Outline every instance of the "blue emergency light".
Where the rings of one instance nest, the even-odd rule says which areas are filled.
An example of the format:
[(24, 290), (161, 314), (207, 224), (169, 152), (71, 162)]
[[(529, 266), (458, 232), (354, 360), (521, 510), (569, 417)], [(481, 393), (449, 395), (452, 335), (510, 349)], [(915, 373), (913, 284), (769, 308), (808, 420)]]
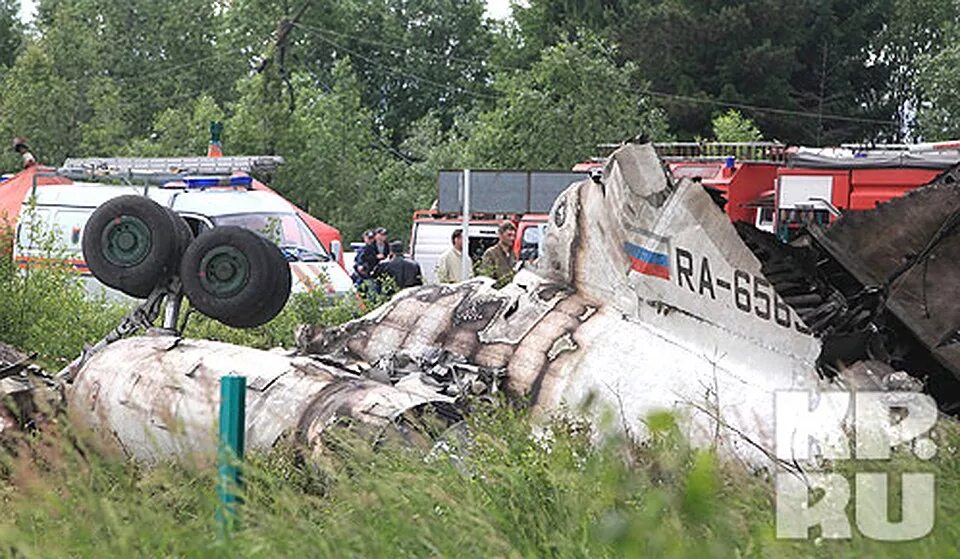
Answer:
[(249, 189), (252, 185), (252, 177), (248, 175), (236, 175), (230, 177), (230, 186), (238, 187), (244, 187)]
[(221, 177), (211, 176), (192, 176), (183, 178), (187, 188), (193, 189), (196, 188), (204, 188), (220, 186), (221, 184)]
[(0, 183), (4, 182), (10, 179), (15, 175), (13, 174), (2, 174), (4, 175), (0, 175)]
[(220, 176), (211, 175), (213, 176), (188, 176), (183, 179), (188, 189), (201, 189), (220, 186), (241, 187), (249, 189), (252, 185), (252, 178), (248, 175)]

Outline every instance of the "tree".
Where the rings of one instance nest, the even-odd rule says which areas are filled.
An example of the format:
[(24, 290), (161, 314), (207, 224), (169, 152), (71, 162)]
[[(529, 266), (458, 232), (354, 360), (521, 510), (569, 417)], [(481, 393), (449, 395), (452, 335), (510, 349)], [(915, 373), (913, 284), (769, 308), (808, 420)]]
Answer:
[(212, 97), (205, 95), (182, 107), (166, 109), (156, 116), (149, 138), (142, 138), (130, 143), (121, 150), (132, 157), (193, 156), (205, 155), (210, 137), (209, 127), (211, 122), (222, 122), (226, 114)]
[[(663, 101), (674, 132), (685, 137), (709, 134), (711, 115), (723, 104), (735, 104), (772, 137), (788, 142), (820, 144), (875, 138), (895, 130), (896, 107), (885, 96), (890, 67), (878, 63), (868, 45), (890, 22), (893, 0), (799, 0), (791, 3), (778, 0), (633, 0), (625, 2), (624, 15), (612, 24), (623, 58), (634, 62)], [(791, 111), (787, 113), (762, 109), (766, 107)]]
[[(452, 125), (453, 114), (488, 100), (489, 69), (486, 63), (492, 43), (491, 31), (483, 17), (485, 3), (481, 0), (340, 0), (321, 4), (312, 3), (284, 36), (283, 49), (278, 48), (270, 63), (278, 66), (278, 77), (289, 92), (289, 78), (294, 74), (308, 75), (319, 87), (331, 87), (333, 69), (338, 61), (348, 57), (361, 86), (363, 105), (373, 110), (378, 132), (394, 147), (401, 143), (409, 125), (428, 113), (436, 114), (446, 126)], [(243, 0), (231, 5), (227, 13), (231, 25), (230, 38), (239, 44), (259, 35), (265, 28), (276, 29), (273, 37), (279, 37), (283, 18), (293, 19), (303, 4), (299, 1), (284, 3), (286, 10), (278, 3), (265, 0)]]
[[(216, 33), (219, 28), (216, 0), (186, 0), (174, 3), (145, 0), (41, 0), (38, 6), (37, 28), (41, 36), (37, 45), (47, 53), (57, 70), (79, 94), (82, 104), (77, 108), (81, 122), (87, 120), (93, 113), (91, 94), (101, 91), (104, 78), (114, 82), (124, 103), (128, 130), (131, 135), (140, 136), (149, 133), (156, 114), (168, 108), (178, 107), (203, 95), (208, 95), (222, 104), (234, 91), (234, 82), (244, 72), (246, 64), (234, 52), (227, 57), (217, 49)], [(87, 93), (96, 82), (98, 91)]]
[(960, 88), (960, 48), (955, 43), (933, 56), (921, 61), (921, 70), (918, 76), (918, 83), (924, 94), (924, 101), (918, 106), (917, 123), (920, 137), (927, 141), (936, 141), (960, 138), (960, 97), (956, 96)]
[(20, 7), (19, 0), (0, 0), (0, 75), (2, 75), (3, 68), (9, 67), (13, 64), (20, 49), (23, 39), (23, 34), (22, 27), (18, 15)]
[[(263, 85), (266, 75), (255, 76), (241, 85), (241, 96), (225, 126), (226, 149), (258, 153), (271, 149), (286, 159), (271, 185), (318, 217), (340, 228), (347, 238), (357, 237), (379, 211), (380, 207), (369, 205), (373, 190), (379, 189), (377, 176), (385, 161), (382, 151), (373, 147), (376, 143), (373, 112), (362, 103), (362, 87), (353, 72), (349, 59), (344, 59), (336, 65), (332, 74), (332, 83), (328, 91), (317, 87), (309, 76), (303, 73), (293, 74), (291, 82), (296, 98), (292, 113), (286, 103), (275, 104), (273, 95), (264, 93)], [(263, 115), (275, 115), (268, 127), (263, 119)]]
[(0, 100), (0, 138), (5, 138), (4, 143), (14, 136), (26, 136), (30, 142), (35, 154), (40, 162), (57, 165), (67, 156), (75, 153), (81, 137), (77, 109), (80, 103), (78, 93), (58, 71), (50, 57), (40, 46), (33, 44), (27, 47), (4, 77), (2, 96)]
[(493, 86), (499, 97), (493, 109), (478, 114), (467, 131), (465, 150), (468, 161), (474, 165), (513, 168), (568, 168), (577, 162), (596, 153), (597, 144), (623, 141), (644, 133), (653, 139), (664, 138), (666, 124), (663, 115), (643, 96), (638, 73), (631, 63), (619, 66), (607, 57), (610, 48), (597, 39), (576, 44), (562, 43), (545, 51), (541, 59), (528, 70), (497, 72)]
[(717, 114), (712, 121), (713, 137), (716, 142), (754, 142), (763, 140), (762, 133), (750, 119), (746, 118), (738, 111), (732, 109), (722, 113)]
[(110, 156), (118, 154), (129, 140), (128, 107), (121, 95), (120, 89), (115, 82), (105, 78), (100, 78), (93, 81), (87, 91), (88, 98), (92, 111), (90, 119), (80, 124), (81, 142), (78, 155), (97, 156)]
[[(955, 0), (895, 0), (893, 13), (885, 29), (868, 45), (877, 63), (890, 67), (890, 79), (884, 95), (897, 110), (899, 126), (893, 139), (909, 138), (916, 135), (913, 129), (919, 125), (919, 132), (928, 137), (937, 136), (957, 127), (946, 121), (934, 122), (953, 112), (938, 113), (951, 105), (953, 95), (945, 96), (948, 77), (957, 61), (956, 53), (951, 53), (958, 37), (956, 30), (960, 27), (960, 4)], [(931, 95), (936, 95), (936, 108), (930, 103)]]
[(513, 7), (513, 18), (516, 22), (517, 38), (515, 45), (519, 56), (515, 56), (513, 60), (521, 63), (526, 67), (538, 60), (543, 50), (563, 42), (576, 43), (582, 38), (585, 30), (592, 37), (612, 38), (611, 34), (613, 23), (624, 17), (625, 0), (531, 0), (525, 5), (516, 2)]

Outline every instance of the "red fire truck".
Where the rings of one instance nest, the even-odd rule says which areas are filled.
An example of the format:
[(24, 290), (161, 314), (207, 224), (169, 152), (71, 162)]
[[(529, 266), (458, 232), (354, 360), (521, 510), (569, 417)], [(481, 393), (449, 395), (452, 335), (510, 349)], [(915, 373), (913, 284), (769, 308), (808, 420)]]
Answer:
[(960, 155), (956, 143), (909, 146), (887, 146), (868, 150), (855, 148), (823, 149), (800, 148), (788, 158), (788, 165), (777, 169), (775, 197), (771, 202), (776, 210), (775, 223), (778, 236), (785, 241), (792, 239), (796, 230), (807, 222), (827, 224), (846, 211), (868, 210), (930, 182), (943, 172), (960, 162)]

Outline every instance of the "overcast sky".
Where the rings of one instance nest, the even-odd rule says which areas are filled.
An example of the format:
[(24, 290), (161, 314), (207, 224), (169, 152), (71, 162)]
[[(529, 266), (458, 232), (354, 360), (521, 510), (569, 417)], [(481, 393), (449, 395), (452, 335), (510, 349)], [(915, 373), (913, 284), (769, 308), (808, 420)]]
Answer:
[[(486, 0), (487, 8), (487, 14), (492, 17), (500, 19), (506, 18), (510, 13), (510, 0)], [(35, 8), (35, 0), (21, 0), (21, 10), (20, 14), (23, 21), (27, 21), (32, 18)]]

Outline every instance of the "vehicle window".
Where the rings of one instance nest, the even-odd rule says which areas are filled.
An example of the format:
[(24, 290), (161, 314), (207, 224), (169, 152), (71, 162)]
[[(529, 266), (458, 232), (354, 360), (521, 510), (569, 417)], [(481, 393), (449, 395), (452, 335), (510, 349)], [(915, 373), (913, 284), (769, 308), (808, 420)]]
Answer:
[(541, 240), (543, 231), (539, 225), (533, 225), (525, 228), (522, 237), (522, 246), (538, 246)]
[(763, 225), (772, 224), (773, 222), (774, 213), (773, 208), (768, 207), (759, 208), (759, 214), (758, 225)]
[(291, 245), (324, 255), (329, 256), (327, 252), (301, 219), (294, 213), (250, 213), (248, 214), (237, 214), (217, 217), (213, 219), (214, 223), (219, 226), (228, 225), (239, 226), (260, 233), (278, 245)]
[(206, 222), (201, 219), (194, 217), (185, 216), (181, 216), (187, 224), (193, 233), (194, 237), (199, 236), (203, 232), (210, 228), (209, 227)]
[(30, 214), (24, 214), (17, 229), (17, 244), (25, 249), (32, 250), (46, 248), (47, 241), (51, 239), (51, 232), (53, 229), (53, 234), (55, 239), (59, 240), (60, 234), (56, 230), (56, 224), (52, 222), (52, 213), (50, 209), (37, 208)]
[(72, 252), (81, 250), (82, 231), (92, 212), (85, 210), (60, 210), (56, 212), (56, 235), (62, 247)]

